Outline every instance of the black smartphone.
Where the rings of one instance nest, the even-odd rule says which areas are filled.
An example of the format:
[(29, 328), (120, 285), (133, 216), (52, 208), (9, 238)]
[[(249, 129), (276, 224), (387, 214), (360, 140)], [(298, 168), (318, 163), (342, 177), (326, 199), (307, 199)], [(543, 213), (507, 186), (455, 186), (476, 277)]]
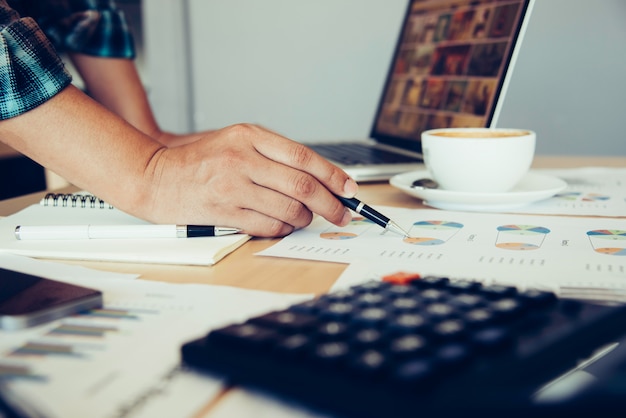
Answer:
[(84, 287), (0, 268), (0, 329), (7, 330), (18, 330), (47, 322), (85, 310), (102, 307), (103, 297), (100, 291)]

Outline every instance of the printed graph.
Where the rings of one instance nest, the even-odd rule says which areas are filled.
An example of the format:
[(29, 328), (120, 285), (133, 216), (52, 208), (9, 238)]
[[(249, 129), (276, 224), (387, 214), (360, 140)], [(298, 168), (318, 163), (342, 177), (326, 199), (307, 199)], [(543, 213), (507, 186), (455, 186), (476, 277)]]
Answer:
[(521, 251), (536, 250), (540, 248), (543, 243), (546, 236), (550, 231), (548, 228), (534, 225), (527, 225), (512, 224), (508, 225), (502, 225), (497, 228), (498, 233), (495, 246), (498, 248), (508, 250)]
[(83, 337), (91, 339), (99, 339), (105, 337), (108, 333), (120, 331), (118, 327), (103, 325), (92, 324), (86, 325), (66, 323), (68, 324), (62, 324), (55, 328), (49, 331), (47, 335), (57, 337)]
[(375, 224), (371, 221), (361, 216), (355, 216), (347, 226), (341, 227), (332, 226), (330, 227), (320, 234), (320, 238), (330, 240), (343, 240), (354, 239), (360, 235)]
[(606, 195), (594, 193), (589, 193), (584, 195), (583, 195), (581, 199), (582, 201), (591, 202), (599, 202), (606, 201), (611, 199), (611, 197)]
[(109, 350), (114, 343), (112, 338), (122, 336), (127, 338), (133, 335), (134, 329), (142, 324), (145, 320), (158, 317), (159, 311), (150, 309), (122, 309), (106, 307), (105, 308), (88, 310), (54, 323), (44, 328), (34, 336), (8, 351), (0, 359), (0, 379), (22, 379), (47, 381), (46, 364), (60, 360), (74, 362), (78, 361), (87, 362), (92, 361), (94, 357)]
[(626, 230), (597, 229), (588, 231), (587, 235), (594, 251), (601, 254), (616, 256), (626, 256)]
[(605, 202), (611, 199), (611, 196), (605, 194), (589, 192), (581, 192), (571, 191), (560, 193), (555, 195), (553, 198), (567, 201), (596, 202)]
[(404, 238), (404, 242), (408, 244), (425, 246), (440, 245), (445, 243), (463, 228), (463, 224), (457, 222), (440, 220), (427, 220), (425, 221), (419, 221), (414, 223), (409, 231), (409, 237)]
[(5, 380), (26, 379), (31, 380), (44, 381), (47, 379), (44, 375), (35, 373), (29, 365), (21, 363), (10, 362), (6, 360), (0, 360), (0, 379)]

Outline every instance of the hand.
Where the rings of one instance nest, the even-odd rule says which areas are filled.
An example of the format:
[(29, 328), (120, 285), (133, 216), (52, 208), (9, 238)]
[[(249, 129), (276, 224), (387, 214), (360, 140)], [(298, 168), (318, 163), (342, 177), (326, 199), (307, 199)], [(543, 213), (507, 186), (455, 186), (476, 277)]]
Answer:
[(194, 142), (173, 148), (161, 148), (150, 161), (146, 169), (148, 184), (154, 184), (146, 214), (147, 218), (157, 222), (197, 224), (213, 224), (240, 228), (244, 232), (252, 235), (267, 237), (283, 236), (311, 223), (314, 211), (336, 225), (344, 226), (351, 220), (351, 214), (332, 194), (353, 198), (358, 186), (344, 171), (328, 162), (305, 146), (258, 126), (241, 124), (208, 133)]

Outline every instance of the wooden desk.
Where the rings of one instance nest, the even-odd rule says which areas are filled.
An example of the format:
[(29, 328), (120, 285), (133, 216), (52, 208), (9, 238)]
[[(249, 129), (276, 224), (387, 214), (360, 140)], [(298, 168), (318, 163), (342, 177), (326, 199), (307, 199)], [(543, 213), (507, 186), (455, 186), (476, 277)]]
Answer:
[[(210, 267), (183, 266), (98, 262), (84, 262), (62, 261), (67, 263), (84, 265), (88, 267), (111, 271), (129, 273), (140, 273), (142, 279), (182, 283), (197, 283), (234, 286), (251, 289), (290, 293), (322, 293), (327, 291), (345, 268), (344, 264), (254, 256), (254, 254), (276, 243), (277, 239), (253, 239), (214, 266)], [(420, 201), (384, 183), (360, 185), (359, 198), (371, 204), (415, 208), (423, 207)], [(536, 157), (534, 168), (566, 168), (594, 166), (626, 167), (626, 157)], [(0, 216), (7, 216), (28, 205), (37, 202), (44, 194), (42, 192), (0, 202)]]
[[(71, 264), (79, 264), (89, 267), (117, 272), (140, 273), (142, 279), (180, 283), (196, 283), (226, 285), (252, 289), (292, 293), (322, 293), (327, 291), (347, 266), (339, 264), (313, 261), (254, 256), (254, 254), (276, 243), (277, 239), (253, 239), (214, 266), (206, 267), (119, 263), (62, 261)], [(371, 204), (415, 208), (423, 207), (420, 201), (384, 183), (360, 185), (359, 198)], [(568, 168), (594, 166), (626, 167), (626, 157), (536, 157), (534, 168)], [(0, 216), (7, 216), (39, 200), (45, 193), (39, 193), (0, 202)], [(210, 417), (212, 407), (227, 394), (224, 393), (199, 412), (198, 417)], [(67, 188), (60, 191), (75, 191)]]

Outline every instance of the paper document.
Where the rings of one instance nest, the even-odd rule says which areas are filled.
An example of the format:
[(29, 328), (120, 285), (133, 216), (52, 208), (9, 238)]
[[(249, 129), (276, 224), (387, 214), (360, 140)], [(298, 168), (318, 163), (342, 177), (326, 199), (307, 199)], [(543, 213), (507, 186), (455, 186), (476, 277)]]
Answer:
[[(78, 418), (89, 417), (95, 418), (155, 416), (155, 408), (166, 416), (192, 416), (214, 396), (222, 390), (222, 382), (207, 376), (195, 376), (180, 368), (180, 347), (185, 342), (203, 336), (211, 329), (309, 299), (311, 295), (288, 295), (218, 286), (167, 283), (109, 277), (105, 279), (87, 279), (70, 281), (101, 290), (104, 295), (104, 307), (32, 328), (17, 332), (0, 331), (0, 377), (15, 394), (40, 410), (48, 417)], [(188, 386), (200, 385), (195, 389)]]
[(567, 188), (553, 197), (523, 207), (513, 211), (519, 213), (553, 214), (591, 216), (626, 217), (626, 168), (585, 167), (572, 169), (553, 169), (533, 170), (539, 173), (556, 176), (564, 180), (568, 184)]
[(453, 274), (458, 278), (504, 281), (515, 283), (533, 282), (574, 287), (626, 288), (626, 219), (542, 216), (519, 214), (490, 214), (455, 212), (438, 210), (379, 207), (380, 211), (391, 217), (410, 233), (410, 238), (403, 238), (395, 234), (383, 234), (380, 227), (356, 215), (347, 227), (336, 227), (318, 216), (309, 227), (293, 233), (259, 254), (269, 256), (296, 258), (344, 263), (369, 263), (388, 270), (410, 266), (422, 273), (435, 274)]

